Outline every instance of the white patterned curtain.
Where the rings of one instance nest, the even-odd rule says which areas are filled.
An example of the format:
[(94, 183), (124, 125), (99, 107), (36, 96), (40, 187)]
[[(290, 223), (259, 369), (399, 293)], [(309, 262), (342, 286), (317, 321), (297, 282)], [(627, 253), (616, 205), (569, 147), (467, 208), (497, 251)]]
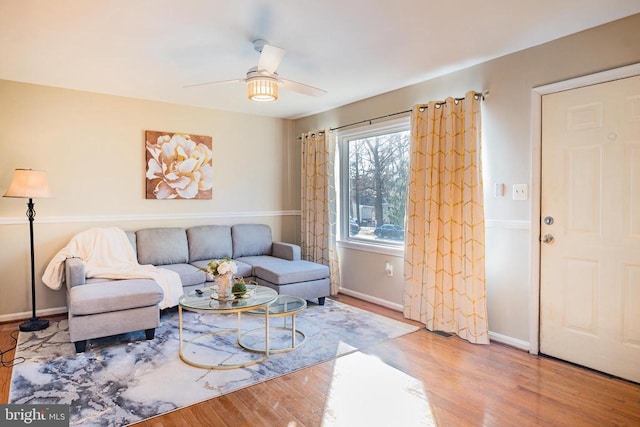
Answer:
[(336, 140), (329, 131), (320, 131), (312, 133), (306, 133), (302, 135), (302, 187), (301, 250), (303, 259), (320, 263), (330, 267), (331, 295), (337, 295), (340, 285), (338, 254), (336, 248), (336, 221), (337, 215), (335, 177), (335, 166)]
[(405, 275), (404, 308), (405, 317), (425, 323), (427, 329), (453, 333), (473, 343), (489, 344), (488, 325), (486, 308), (484, 220), (480, 138), (481, 132), (481, 101), (474, 92), (468, 92), (463, 100), (446, 99), (444, 103), (430, 102), (423, 112), (419, 106), (413, 108), (409, 180), (407, 193), (407, 219), (404, 268)]

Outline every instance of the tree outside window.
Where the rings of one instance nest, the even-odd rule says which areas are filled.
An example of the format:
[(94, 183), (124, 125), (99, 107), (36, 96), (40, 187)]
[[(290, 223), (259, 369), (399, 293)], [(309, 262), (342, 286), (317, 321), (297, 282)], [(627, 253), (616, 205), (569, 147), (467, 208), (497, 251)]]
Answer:
[(344, 134), (341, 138), (342, 147), (341, 156), (343, 176), (349, 177), (342, 182), (343, 193), (342, 220), (349, 226), (344, 228), (344, 235), (348, 235), (348, 240), (364, 240), (371, 243), (400, 244), (404, 241), (404, 224), (406, 208), (406, 193), (408, 173), (410, 133), (408, 119), (388, 125), (372, 126), (367, 130)]

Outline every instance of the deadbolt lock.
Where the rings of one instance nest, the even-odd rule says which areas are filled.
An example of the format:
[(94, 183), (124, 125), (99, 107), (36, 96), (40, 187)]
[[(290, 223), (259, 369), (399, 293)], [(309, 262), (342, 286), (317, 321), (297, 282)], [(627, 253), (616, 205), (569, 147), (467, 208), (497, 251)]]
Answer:
[(544, 243), (549, 244), (553, 243), (554, 239), (553, 235), (547, 234), (546, 235), (545, 234), (541, 240)]

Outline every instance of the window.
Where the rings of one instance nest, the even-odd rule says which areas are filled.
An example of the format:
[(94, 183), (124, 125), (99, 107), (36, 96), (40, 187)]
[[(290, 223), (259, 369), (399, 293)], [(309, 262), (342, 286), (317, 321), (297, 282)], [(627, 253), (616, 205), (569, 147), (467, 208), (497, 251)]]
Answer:
[(347, 131), (340, 134), (341, 208), (341, 240), (374, 244), (401, 246), (404, 242), (404, 231), (406, 196), (408, 173), (410, 136), (410, 123), (408, 117), (352, 131)]

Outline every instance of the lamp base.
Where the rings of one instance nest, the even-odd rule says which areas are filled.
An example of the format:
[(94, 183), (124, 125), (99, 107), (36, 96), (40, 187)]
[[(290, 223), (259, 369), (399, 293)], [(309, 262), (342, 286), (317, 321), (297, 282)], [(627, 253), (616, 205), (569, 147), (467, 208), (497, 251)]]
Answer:
[(49, 325), (49, 320), (34, 317), (20, 324), (19, 327), (20, 331), (26, 332), (30, 332), (37, 331), (47, 328)]

